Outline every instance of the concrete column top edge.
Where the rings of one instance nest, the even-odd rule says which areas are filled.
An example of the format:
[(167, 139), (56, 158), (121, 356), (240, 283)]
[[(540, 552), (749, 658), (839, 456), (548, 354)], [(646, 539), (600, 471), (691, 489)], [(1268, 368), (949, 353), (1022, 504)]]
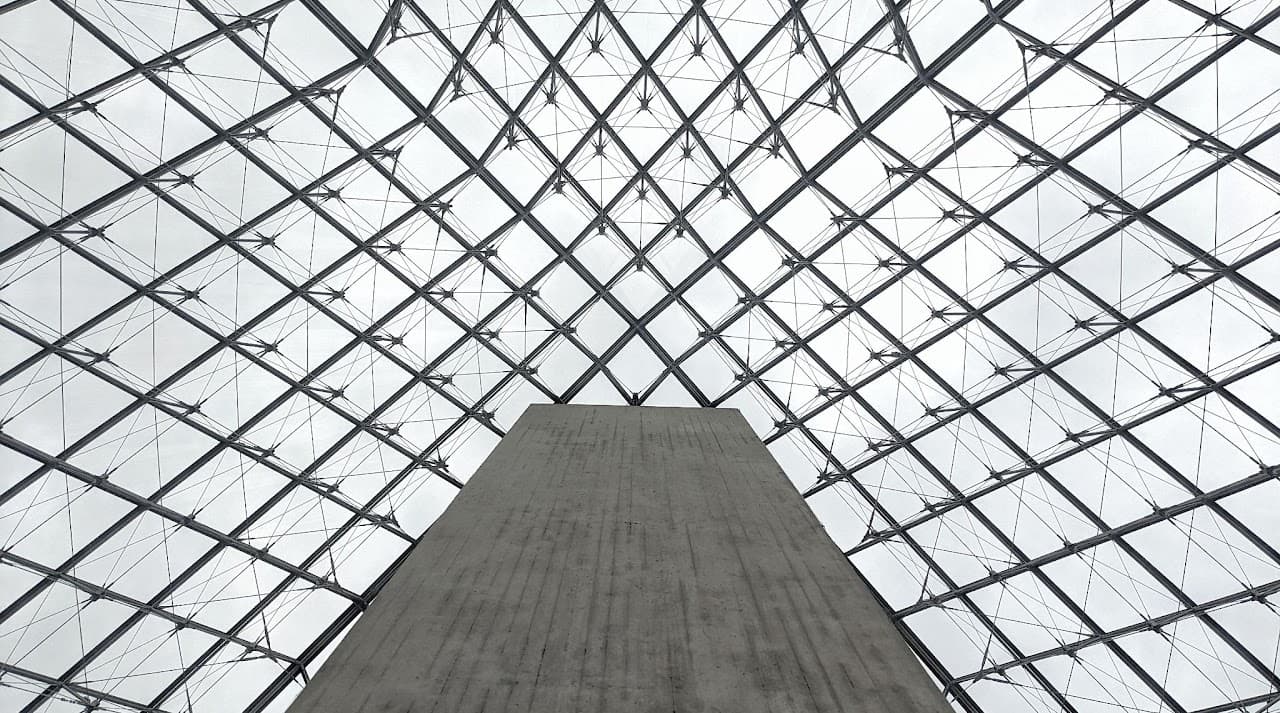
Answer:
[(640, 405), (598, 404), (573, 403), (569, 404), (533, 403), (527, 406), (525, 412), (533, 410), (586, 410), (590, 409), (605, 410), (650, 411), (681, 411), (727, 413), (741, 413), (740, 409), (733, 407), (666, 406)]

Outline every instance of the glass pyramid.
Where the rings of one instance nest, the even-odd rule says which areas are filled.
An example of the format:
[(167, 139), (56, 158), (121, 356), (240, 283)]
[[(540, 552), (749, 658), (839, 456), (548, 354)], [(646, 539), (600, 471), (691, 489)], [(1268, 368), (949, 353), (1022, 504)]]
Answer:
[(1280, 3), (1273, 0), (498, 0), (5, 0), (0, 7), (0, 710), (20, 711), (282, 711), (527, 403), (560, 402), (722, 406), (741, 408), (959, 711), (1258, 713), (1280, 710), (1280, 119)]

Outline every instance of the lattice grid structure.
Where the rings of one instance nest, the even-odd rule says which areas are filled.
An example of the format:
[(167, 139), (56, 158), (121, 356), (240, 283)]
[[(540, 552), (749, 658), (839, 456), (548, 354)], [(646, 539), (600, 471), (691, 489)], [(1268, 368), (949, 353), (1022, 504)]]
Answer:
[(19, 711), (281, 711), (526, 404), (547, 401), (740, 407), (960, 711), (1274, 711), (1280, 704), (1280, 298), (1280, 3), (1270, 0), (694, 0), (153, 0), (7, 0), (0, 12), (0, 709)]

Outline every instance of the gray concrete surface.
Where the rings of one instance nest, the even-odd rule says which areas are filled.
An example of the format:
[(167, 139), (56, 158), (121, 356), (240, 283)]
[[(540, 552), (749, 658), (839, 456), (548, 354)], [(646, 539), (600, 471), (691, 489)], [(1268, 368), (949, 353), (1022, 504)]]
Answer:
[(517, 422), (292, 706), (289, 713), (633, 712), (638, 713), (940, 713), (951, 709), (737, 410), (580, 406), (532, 406)]

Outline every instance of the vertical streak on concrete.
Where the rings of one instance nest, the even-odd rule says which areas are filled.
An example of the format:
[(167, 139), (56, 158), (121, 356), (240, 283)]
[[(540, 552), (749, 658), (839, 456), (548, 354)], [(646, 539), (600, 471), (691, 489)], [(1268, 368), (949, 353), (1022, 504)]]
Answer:
[(742, 416), (733, 410), (534, 405), (522, 416), (300, 696), (289, 713), (586, 713), (902, 713), (950, 711), (937, 690)]

